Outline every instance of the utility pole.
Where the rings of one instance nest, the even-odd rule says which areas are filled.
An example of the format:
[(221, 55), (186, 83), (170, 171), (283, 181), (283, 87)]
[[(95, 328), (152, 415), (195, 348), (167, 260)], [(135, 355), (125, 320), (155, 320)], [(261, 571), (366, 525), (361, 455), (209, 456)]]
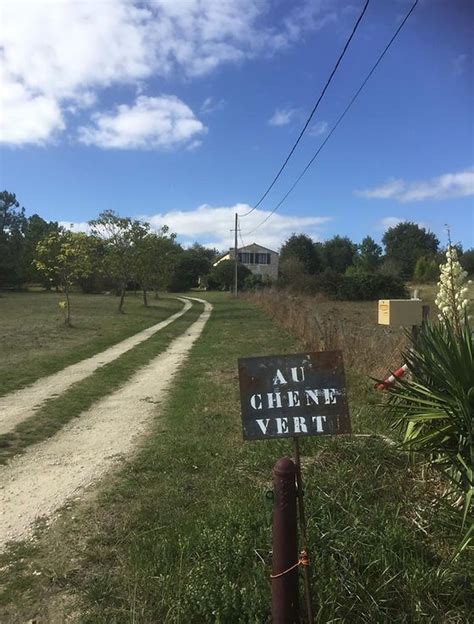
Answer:
[(238, 233), (238, 213), (235, 213), (235, 229), (234, 234), (235, 232), (234, 245), (234, 256), (235, 254), (234, 263), (234, 296), (237, 297), (238, 291)]

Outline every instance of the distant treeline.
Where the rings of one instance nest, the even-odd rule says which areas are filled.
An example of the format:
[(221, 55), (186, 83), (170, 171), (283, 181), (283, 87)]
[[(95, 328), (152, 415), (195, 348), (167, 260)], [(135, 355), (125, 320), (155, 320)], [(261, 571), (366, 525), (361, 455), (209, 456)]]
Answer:
[[(437, 238), (433, 233), (408, 220), (390, 228), (385, 233), (382, 239), (384, 249), (369, 236), (365, 237), (359, 246), (346, 237), (336, 236), (324, 242), (315, 242), (305, 234), (294, 234), (283, 245), (280, 252), (280, 270), (279, 285), (300, 292), (320, 292), (336, 298), (347, 299), (371, 299), (383, 296), (392, 297), (403, 296), (405, 281), (426, 282), (434, 282), (438, 280), (440, 263), (444, 261), (444, 253)], [(474, 249), (463, 251), (458, 244), (457, 249), (462, 264), (469, 274), (474, 274)]]
[[(156, 232), (147, 223), (118, 215), (112, 211), (105, 211), (89, 223), (88, 233), (74, 233), (60, 226), (57, 222), (45, 220), (37, 214), (27, 217), (15, 194), (5, 191), (0, 193), (0, 288), (18, 288), (30, 284), (39, 284), (48, 289), (57, 288), (68, 294), (72, 287), (79, 287), (86, 293), (113, 291), (120, 295), (119, 306), (121, 311), (126, 289), (142, 290), (145, 304), (149, 290), (184, 291), (202, 284), (210, 288), (228, 289), (232, 284), (234, 273), (232, 260), (212, 265), (219, 251), (197, 244), (185, 249), (176, 240), (176, 235), (164, 226)], [(403, 222), (385, 231), (382, 241), (384, 249), (368, 236), (358, 245), (346, 237), (336, 236), (324, 242), (315, 242), (306, 234), (293, 234), (280, 249), (280, 272), (277, 285), (299, 292), (322, 292), (334, 298), (368, 299), (380, 296), (403, 296), (405, 280), (428, 282), (437, 280), (442, 253), (438, 239), (434, 234), (412, 222)], [(254, 289), (270, 283), (254, 275), (241, 264), (238, 273), (240, 288)], [(465, 251), (457, 247), (461, 262), (470, 275), (474, 273), (474, 249)]]

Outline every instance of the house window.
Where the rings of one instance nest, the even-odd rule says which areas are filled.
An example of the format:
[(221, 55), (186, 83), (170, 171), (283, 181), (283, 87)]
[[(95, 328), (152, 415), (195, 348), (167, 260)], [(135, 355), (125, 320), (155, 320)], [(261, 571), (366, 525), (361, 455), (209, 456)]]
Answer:
[(256, 259), (255, 263), (257, 264), (266, 265), (270, 264), (270, 254), (268, 253), (258, 253), (254, 255), (256, 255)]
[(271, 258), (269, 253), (262, 253), (242, 252), (238, 252), (238, 261), (243, 264), (248, 265), (254, 265), (252, 264), (261, 265), (269, 265), (271, 262)]
[(254, 264), (254, 258), (255, 254), (254, 253), (246, 252), (240, 252), (238, 255), (239, 262), (243, 264)]

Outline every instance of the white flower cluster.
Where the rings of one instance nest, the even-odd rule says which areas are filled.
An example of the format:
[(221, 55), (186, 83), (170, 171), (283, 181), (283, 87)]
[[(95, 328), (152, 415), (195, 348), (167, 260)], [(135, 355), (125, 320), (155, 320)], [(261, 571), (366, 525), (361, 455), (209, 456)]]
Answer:
[(441, 321), (447, 319), (457, 325), (461, 324), (464, 317), (464, 310), (468, 307), (469, 301), (467, 297), (468, 289), (467, 272), (464, 271), (458, 259), (457, 252), (453, 246), (449, 245), (446, 254), (446, 263), (440, 266), (440, 279), (438, 282), (438, 292), (435, 302), (441, 313), (439, 317)]

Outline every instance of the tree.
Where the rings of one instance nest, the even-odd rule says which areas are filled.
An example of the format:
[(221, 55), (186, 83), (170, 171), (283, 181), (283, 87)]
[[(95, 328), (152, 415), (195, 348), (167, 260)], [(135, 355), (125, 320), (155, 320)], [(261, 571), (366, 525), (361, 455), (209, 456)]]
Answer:
[(385, 255), (387, 260), (392, 260), (395, 264), (399, 266), (401, 277), (408, 279), (412, 279), (417, 259), (422, 256), (434, 257), (438, 251), (439, 241), (433, 233), (421, 227), (415, 223), (406, 221), (399, 224), (387, 230), (384, 235), (382, 241), (385, 247)]
[(212, 264), (209, 255), (209, 250), (197, 244), (188, 249), (182, 250), (177, 260), (172, 280), (170, 286), (171, 290), (178, 292), (187, 290), (198, 285), (200, 276), (207, 276), (211, 269)]
[(314, 274), (322, 268), (319, 261), (319, 257), (313, 241), (310, 237), (304, 234), (292, 234), (288, 240), (282, 245), (280, 252), (280, 262), (284, 263), (291, 258), (297, 259), (303, 268), (304, 272), (310, 274)]
[(16, 285), (21, 283), (21, 257), (23, 242), (23, 231), (26, 221), (24, 213), (24, 208), (20, 208), (16, 195), (5, 190), (0, 193), (0, 285)]
[(46, 237), (37, 244), (36, 251), (35, 265), (38, 270), (44, 273), (46, 277), (57, 282), (66, 296), (66, 300), (64, 308), (66, 325), (71, 327), (70, 290), (80, 277), (89, 275), (92, 270), (90, 255), (90, 237), (82, 233), (74, 233), (60, 228), (58, 231), (49, 233)]
[(21, 274), (22, 282), (40, 283), (47, 288), (51, 288), (51, 282), (45, 278), (44, 274), (36, 268), (34, 261), (37, 244), (42, 240), (50, 233), (59, 231), (59, 226), (57, 222), (48, 222), (36, 214), (34, 214), (26, 219), (23, 230), (23, 241), (21, 257)]
[(349, 266), (353, 265), (356, 256), (357, 246), (347, 237), (342, 237), (337, 235), (326, 241), (323, 246), (323, 251), (326, 268), (334, 271), (338, 273), (343, 274)]
[(156, 233), (148, 233), (144, 236), (140, 236), (135, 242), (134, 267), (134, 277), (142, 288), (143, 294), (144, 305), (148, 306), (147, 293), (152, 287), (157, 294), (159, 289), (166, 289), (169, 283), (179, 247), (175, 242), (176, 234), (167, 235), (169, 230), (168, 226), (164, 226)]
[(103, 240), (105, 248), (104, 265), (104, 271), (116, 281), (120, 297), (118, 308), (119, 313), (123, 313), (123, 307), (127, 285), (133, 277), (136, 260), (135, 254), (137, 242), (149, 232), (149, 224), (134, 220), (128, 217), (121, 217), (110, 209), (101, 213), (98, 218), (89, 222), (93, 235)]
[(381, 246), (376, 243), (372, 237), (366, 236), (362, 241), (358, 248), (358, 254), (355, 261), (357, 268), (365, 272), (375, 272), (380, 266), (381, 262), (382, 250)]
[[(209, 276), (209, 284), (211, 287), (218, 288), (222, 290), (231, 290), (234, 283), (234, 278), (235, 264), (234, 260), (224, 260), (212, 267)], [(238, 289), (242, 289), (246, 278), (251, 275), (251, 271), (244, 265), (238, 262), (237, 269), (237, 279)]]
[(433, 257), (422, 256), (417, 259), (414, 271), (413, 276), (414, 281), (422, 283), (426, 283), (433, 282), (437, 281), (439, 274), (439, 266), (437, 262)]
[(466, 272), (470, 275), (474, 275), (474, 248), (469, 249), (462, 253), (460, 260), (463, 267)]

